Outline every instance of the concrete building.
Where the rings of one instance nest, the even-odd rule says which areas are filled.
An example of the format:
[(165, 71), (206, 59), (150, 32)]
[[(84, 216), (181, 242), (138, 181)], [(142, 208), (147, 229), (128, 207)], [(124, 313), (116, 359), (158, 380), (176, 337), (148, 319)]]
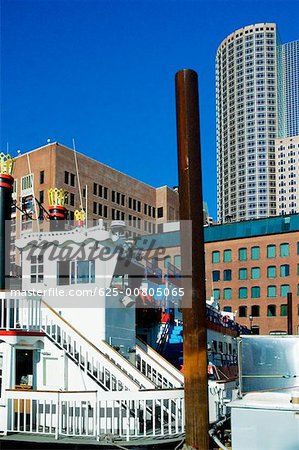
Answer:
[[(221, 309), (230, 313), (236, 313), (236, 322), (251, 328), (255, 334), (283, 333), (287, 332), (287, 293), (291, 292), (293, 296), (293, 334), (299, 334), (299, 213), (289, 216), (277, 217), (212, 226), (204, 228), (205, 246), (206, 280), (206, 289), (207, 299), (212, 298), (220, 304)], [(154, 236), (151, 240), (147, 235), (147, 243), (151, 246), (153, 255), (157, 248), (165, 250), (159, 262), (161, 268), (166, 274), (169, 266), (174, 273), (174, 265), (179, 269), (181, 265), (180, 250), (180, 232), (173, 230)], [(141, 237), (137, 245), (145, 246)]]
[(298, 43), (281, 44), (276, 23), (259, 23), (236, 30), (223, 40), (217, 50), (216, 61), (216, 103), (217, 125), (217, 185), (218, 221), (221, 223), (267, 217), (276, 214), (275, 149), (275, 138), (290, 136), (298, 125)]
[[(142, 233), (154, 233), (158, 228), (159, 224), (168, 221), (178, 220), (179, 208), (178, 192), (166, 186), (155, 188), (80, 153), (76, 152), (77, 158), (79, 180), (77, 176), (75, 154), (72, 149), (55, 142), (33, 150), (16, 158), (14, 170), (14, 190), (13, 197), (16, 203), (12, 211), (12, 226), (13, 236), (19, 237), (23, 231), (47, 231), (49, 227), (47, 215), (39, 205), (39, 202), (47, 211), (49, 206), (47, 193), (49, 188), (57, 187), (65, 189), (68, 194), (67, 200), (68, 218), (74, 221), (74, 211), (83, 208), (87, 211), (87, 219), (93, 223), (99, 219), (103, 219), (104, 223), (114, 220), (120, 220), (125, 221), (128, 227), (128, 234), (134, 237)], [(14, 244), (12, 244), (11, 262), (15, 263), (15, 251)]]
[(283, 80), (283, 93), (285, 116), (286, 116), (284, 137), (299, 136), (299, 39), (282, 45)]
[(277, 214), (280, 215), (299, 213), (299, 136), (295, 136), (281, 139), (276, 139), (275, 143), (276, 149), (276, 159), (277, 205)]

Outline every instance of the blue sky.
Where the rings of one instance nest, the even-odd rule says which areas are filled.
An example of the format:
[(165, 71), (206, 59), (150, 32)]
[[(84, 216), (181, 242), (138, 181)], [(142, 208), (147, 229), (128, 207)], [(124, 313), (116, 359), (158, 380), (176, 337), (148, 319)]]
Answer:
[(1, 0), (1, 151), (6, 150), (7, 142), (12, 153), (19, 149), (23, 152), (46, 144), (48, 138), (72, 147), (72, 138), (75, 138), (77, 150), (155, 186), (167, 184), (171, 186), (177, 185), (177, 160), (174, 79), (175, 72), (183, 68), (192, 68), (199, 72), (199, 84), (203, 169), (204, 195), (212, 215), (216, 217), (215, 87), (215, 52), (221, 41), (235, 29), (256, 22), (277, 22), (283, 43), (299, 38), (298, 2), (294, 1), (212, 1), (195, 1), (161, 0), (157, 1), (71, 0)]

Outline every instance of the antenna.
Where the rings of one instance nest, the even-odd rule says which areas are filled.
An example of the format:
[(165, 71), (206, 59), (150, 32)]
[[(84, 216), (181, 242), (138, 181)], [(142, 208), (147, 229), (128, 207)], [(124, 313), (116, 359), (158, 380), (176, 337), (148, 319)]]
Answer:
[(77, 153), (76, 151), (75, 140), (73, 137), (72, 142), (73, 140), (73, 146), (75, 161), (76, 171), (78, 183), (79, 194), (80, 200), (80, 207), (82, 211), (83, 209), (83, 204), (81, 188), (79, 173), (78, 168)]

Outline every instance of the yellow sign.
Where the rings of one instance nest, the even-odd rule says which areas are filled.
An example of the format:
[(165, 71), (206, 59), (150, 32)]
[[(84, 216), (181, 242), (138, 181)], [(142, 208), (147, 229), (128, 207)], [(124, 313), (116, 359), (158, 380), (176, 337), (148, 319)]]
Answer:
[(2, 151), (0, 154), (0, 172), (1, 174), (5, 174), (12, 175), (15, 159), (8, 154), (4, 154)]

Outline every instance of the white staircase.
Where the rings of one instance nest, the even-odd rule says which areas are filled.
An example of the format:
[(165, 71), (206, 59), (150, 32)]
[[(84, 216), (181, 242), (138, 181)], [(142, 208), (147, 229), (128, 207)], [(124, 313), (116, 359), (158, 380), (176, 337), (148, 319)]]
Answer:
[(65, 351), (67, 356), (70, 358), (105, 390), (119, 391), (124, 390), (130, 390), (134, 391), (144, 389), (154, 389), (156, 384), (144, 375), (131, 363), (108, 344), (102, 341), (99, 342), (99, 347), (96, 346), (87, 339), (67, 321), (48, 305), (42, 301), (41, 316), (41, 329), (56, 346)]

